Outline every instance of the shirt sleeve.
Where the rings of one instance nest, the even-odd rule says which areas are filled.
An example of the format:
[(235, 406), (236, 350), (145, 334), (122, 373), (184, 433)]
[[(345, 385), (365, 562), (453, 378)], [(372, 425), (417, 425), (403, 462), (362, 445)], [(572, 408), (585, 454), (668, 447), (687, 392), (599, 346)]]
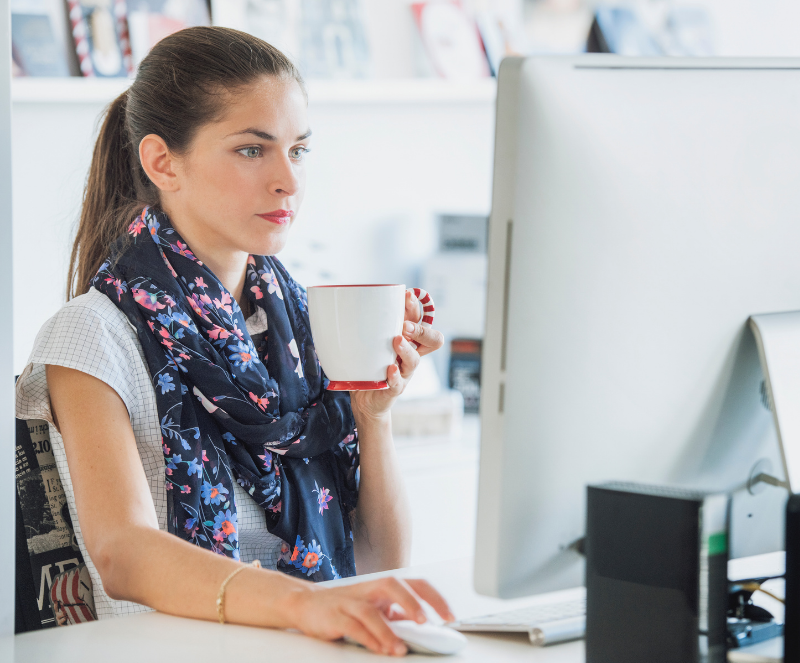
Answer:
[[(49, 364), (78, 370), (103, 381), (116, 391), (123, 401), (131, 418), (138, 404), (133, 377), (133, 362), (140, 359), (136, 334), (121, 311), (101, 293), (79, 297), (64, 307), (45, 323), (36, 338), (30, 360), (16, 382), (16, 417), (23, 419), (43, 419), (53, 424), (45, 367)], [(87, 413), (91, 411), (91, 404), (87, 404)]]

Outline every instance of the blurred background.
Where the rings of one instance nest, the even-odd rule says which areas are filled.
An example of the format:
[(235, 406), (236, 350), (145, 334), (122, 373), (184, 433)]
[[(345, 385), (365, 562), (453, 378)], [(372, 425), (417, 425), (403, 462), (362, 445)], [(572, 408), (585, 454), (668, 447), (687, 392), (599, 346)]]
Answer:
[(396, 282), (427, 288), (436, 300), (436, 326), (446, 334), (447, 347), (424, 365), (394, 413), (394, 425), (415, 521), (413, 564), (471, 554), (477, 457), (480, 356), (484, 319), (486, 264), (486, 225), (491, 203), (495, 78), (500, 61), (506, 55), (612, 52), (632, 56), (800, 56), (800, 4), (786, 0), (645, 0), (603, 3), (575, 0), (199, 0), (12, 0), (13, 108), (14, 355), (17, 374), (23, 369), (38, 329), (63, 304), (69, 253), (94, 139), (103, 110), (126, 86), (151, 46), (170, 33), (191, 25), (222, 25), (250, 32), (283, 49), (300, 67), (308, 83), (310, 119), (314, 134), (305, 202), (281, 259), (301, 284)]

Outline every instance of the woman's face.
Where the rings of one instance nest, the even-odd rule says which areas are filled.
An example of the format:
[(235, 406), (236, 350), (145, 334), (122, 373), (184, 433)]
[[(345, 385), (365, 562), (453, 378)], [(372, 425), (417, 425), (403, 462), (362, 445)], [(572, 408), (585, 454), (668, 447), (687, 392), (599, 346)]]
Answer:
[(223, 103), (226, 110), (220, 119), (199, 128), (187, 152), (176, 160), (175, 171), (178, 186), (166, 196), (162, 195), (162, 201), (178, 230), (191, 246), (204, 247), (200, 254), (226, 252), (271, 255), (278, 253), (286, 243), (288, 232), (303, 200), (305, 185), (305, 157), (310, 141), (306, 98), (295, 79), (266, 78), (234, 94), (227, 94)]

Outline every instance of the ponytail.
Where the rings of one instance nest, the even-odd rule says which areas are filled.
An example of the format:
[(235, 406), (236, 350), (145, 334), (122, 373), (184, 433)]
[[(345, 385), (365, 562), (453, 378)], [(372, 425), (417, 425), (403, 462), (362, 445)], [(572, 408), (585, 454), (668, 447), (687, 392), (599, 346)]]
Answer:
[(159, 206), (159, 192), (146, 175), (139, 160), (138, 147), (145, 135), (154, 134), (162, 138), (171, 152), (181, 154), (186, 153), (197, 128), (218, 118), (224, 113), (228, 97), (218, 92), (238, 90), (266, 76), (294, 79), (305, 93), (303, 79), (293, 63), (276, 48), (249, 34), (221, 27), (194, 27), (179, 31), (161, 40), (140, 63), (136, 78), (128, 90), (119, 96), (109, 107), (94, 149), (79, 222), (70, 260), (67, 283), (67, 299), (87, 293), (91, 280), (109, 253), (111, 245), (124, 234), (134, 217), (145, 205)]
[(135, 212), (142, 204), (138, 199), (134, 177), (138, 164), (138, 157), (134, 160), (125, 120), (128, 92), (125, 91), (113, 101), (108, 110), (96, 143), (85, 188), (82, 208), (78, 227), (70, 258), (67, 287), (67, 300), (88, 291), (90, 281), (106, 257), (110, 246), (125, 230)]

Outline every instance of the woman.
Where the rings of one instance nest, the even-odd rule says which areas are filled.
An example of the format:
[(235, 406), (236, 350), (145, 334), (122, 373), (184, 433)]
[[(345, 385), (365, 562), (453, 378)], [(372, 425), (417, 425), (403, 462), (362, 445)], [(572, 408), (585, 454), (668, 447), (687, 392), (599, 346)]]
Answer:
[[(135, 82), (110, 106), (95, 147), (70, 268), (71, 300), (43, 327), (17, 389), (17, 416), (45, 418), (53, 424), (52, 441), (80, 545), (94, 584), (95, 603), (100, 617), (152, 608), (181, 616), (300, 630), (325, 640), (349, 636), (376, 652), (403, 654), (406, 649), (387, 626), (391, 604), (400, 604), (407, 618), (425, 621), (419, 598), (425, 599), (446, 619), (453, 618), (443, 599), (425, 581), (385, 579), (333, 589), (307, 582), (400, 567), (407, 562), (410, 527), (391, 439), (389, 409), (412, 375), (421, 355), (441, 347), (442, 335), (419, 324), (419, 303), (408, 293), (404, 334), (393, 341), (399, 363), (388, 368), (389, 390), (346, 394), (326, 391), (308, 329), (305, 294), (273, 256), (282, 249), (305, 192), (304, 160), (310, 141), (303, 81), (291, 62), (276, 49), (249, 35), (221, 28), (192, 28), (163, 39), (141, 63)], [(264, 570), (241, 565), (260, 558)]]

